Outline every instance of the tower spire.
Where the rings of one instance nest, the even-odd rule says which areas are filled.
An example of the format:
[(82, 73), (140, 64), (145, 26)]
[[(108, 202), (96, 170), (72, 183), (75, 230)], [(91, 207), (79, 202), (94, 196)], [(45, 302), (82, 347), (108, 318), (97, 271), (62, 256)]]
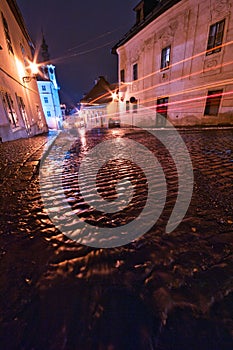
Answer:
[(48, 50), (48, 46), (45, 40), (44, 34), (43, 32), (43, 28), (42, 30), (42, 38), (41, 51), (41, 55), (44, 62), (48, 63), (50, 59), (49, 51)]

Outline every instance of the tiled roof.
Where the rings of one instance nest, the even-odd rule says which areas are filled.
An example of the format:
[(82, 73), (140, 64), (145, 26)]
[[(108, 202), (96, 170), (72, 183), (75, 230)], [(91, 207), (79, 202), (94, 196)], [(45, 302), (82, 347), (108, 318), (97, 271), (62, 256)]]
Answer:
[(117, 90), (118, 86), (118, 84), (111, 84), (102, 76), (100, 76), (97, 82), (94, 86), (80, 101), (81, 103), (86, 104), (106, 104), (112, 101), (112, 93)]

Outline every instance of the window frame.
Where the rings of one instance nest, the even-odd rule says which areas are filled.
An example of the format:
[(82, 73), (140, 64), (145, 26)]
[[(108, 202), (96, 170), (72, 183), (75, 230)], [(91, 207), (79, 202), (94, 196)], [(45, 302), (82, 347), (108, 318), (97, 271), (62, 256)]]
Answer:
[(141, 22), (142, 18), (142, 8), (140, 8), (136, 10), (136, 24), (139, 24)]
[[(204, 116), (218, 116), (219, 111), (221, 104), (223, 92), (223, 89), (219, 89), (217, 90), (209, 90), (206, 97), (206, 100), (204, 112)], [(216, 110), (213, 114), (213, 109), (217, 109)]]
[[(160, 68), (162, 71), (168, 69), (169, 69), (171, 60), (171, 45), (167, 45), (169, 46), (164, 47), (161, 52), (161, 57)], [(169, 60), (166, 59), (168, 55), (169, 59)], [(167, 51), (169, 51), (168, 53), (167, 55)]]
[(222, 47), (224, 33), (225, 27), (225, 17), (223, 20), (216, 22), (209, 27), (209, 31), (207, 44), (206, 53), (207, 56), (221, 51)]
[(156, 126), (161, 127), (167, 126), (166, 125), (166, 121), (168, 118), (168, 110), (169, 96), (165, 96), (167, 97), (158, 97), (156, 103)]
[(126, 106), (125, 104), (126, 109), (126, 113), (129, 113), (130, 109), (130, 101), (128, 100), (126, 100)]
[(28, 65), (25, 49), (24, 46), (21, 42), (20, 45), (20, 47), (24, 63), (25, 69)]
[(4, 109), (9, 123), (12, 129), (12, 130), (16, 129), (20, 127), (19, 120), (17, 113), (15, 112), (14, 103), (11, 94), (7, 92), (3, 91), (1, 91), (1, 97), (3, 104)]
[(134, 63), (133, 66), (133, 81), (139, 80), (138, 79), (138, 63)]
[(8, 52), (12, 54), (13, 56), (14, 54), (14, 52), (11, 38), (9, 28), (8, 23), (2, 11), (1, 14), (1, 15), (3, 27), (6, 41), (8, 50)]
[(44, 103), (48, 104), (49, 102), (49, 100), (47, 96), (44, 96)]
[(27, 132), (30, 133), (30, 125), (27, 114), (26, 109), (26, 107), (24, 103), (23, 98), (15, 93), (16, 100), (20, 114), (21, 117), (23, 121)]
[(121, 69), (120, 72), (120, 82), (124, 83), (125, 81), (125, 69)]

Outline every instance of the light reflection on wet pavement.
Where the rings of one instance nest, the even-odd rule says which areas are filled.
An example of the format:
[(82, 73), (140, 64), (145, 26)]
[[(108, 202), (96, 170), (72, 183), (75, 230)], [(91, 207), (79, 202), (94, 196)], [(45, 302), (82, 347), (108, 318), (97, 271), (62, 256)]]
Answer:
[[(163, 167), (167, 182), (168, 190), (165, 209), (157, 223), (147, 234), (128, 245), (110, 249), (97, 249), (84, 246), (68, 239), (54, 227), (47, 215), (40, 197), (38, 175), (39, 160), (43, 152), (43, 146), (48, 140), (47, 135), (30, 139), (1, 144), (1, 219), (0, 256), (1, 268), (0, 295), (1, 349), (49, 349), (145, 350), (196, 349), (232, 349), (233, 321), (232, 243), (233, 223), (232, 211), (233, 149), (233, 130), (192, 130), (180, 131), (191, 155), (194, 171), (194, 191), (191, 203), (185, 218), (175, 231), (169, 234), (165, 234), (165, 226), (175, 203), (178, 183), (175, 165), (165, 148), (141, 131), (135, 133), (127, 129), (108, 130), (94, 130), (81, 138), (73, 145), (64, 165), (64, 187), (72, 207), (81, 217), (89, 222), (110, 227), (124, 223), (138, 215), (145, 202), (146, 194), (146, 180), (138, 168), (126, 161), (114, 161), (103, 168), (98, 177), (99, 191), (106, 198), (115, 198), (116, 194), (114, 185), (118, 178), (127, 174), (135, 185), (134, 197), (130, 206), (119, 215), (103, 215), (84, 204), (78, 193), (77, 172), (79, 164), (89, 148), (112, 137), (129, 137), (144, 144), (157, 156)], [(176, 146), (171, 136), (169, 141)], [(58, 200), (56, 210), (60, 212)]]

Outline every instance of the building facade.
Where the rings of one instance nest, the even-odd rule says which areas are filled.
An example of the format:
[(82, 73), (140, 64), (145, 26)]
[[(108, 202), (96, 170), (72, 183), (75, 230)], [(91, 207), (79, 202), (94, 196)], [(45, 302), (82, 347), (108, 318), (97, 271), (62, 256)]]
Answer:
[[(156, 116), (150, 123), (154, 126), (166, 124), (166, 119), (170, 121), (175, 125), (226, 125), (233, 124), (233, 63), (232, 59), (233, 43), (233, 0), (193, 0), (143, 0), (134, 8), (136, 15), (136, 23), (124, 37), (115, 46), (111, 52), (118, 54), (119, 60), (119, 107), (122, 112), (129, 112), (136, 109), (138, 105), (151, 108)], [(165, 118), (160, 118), (161, 114)]]
[(109, 127), (110, 124), (116, 122), (119, 118), (117, 97), (118, 93), (118, 84), (110, 84), (103, 76), (99, 76), (99, 78), (95, 81), (95, 85), (93, 87), (80, 101), (81, 106), (79, 115), (81, 124), (84, 124), (87, 128), (102, 127)]
[(57, 130), (62, 128), (63, 118), (62, 112), (61, 110), (60, 103), (59, 90), (60, 88), (57, 83), (55, 71), (55, 66), (51, 64), (46, 64), (41, 67), (42, 75), (37, 78), (37, 82), (44, 114), (46, 118), (47, 124), (50, 129), (57, 129)]
[(47, 126), (42, 107), (36, 81), (33, 70), (33, 59), (34, 47), (26, 28), (22, 17), (15, 0), (1, 0), (0, 5), (0, 141), (7, 141), (19, 138), (28, 137), (47, 131)]

